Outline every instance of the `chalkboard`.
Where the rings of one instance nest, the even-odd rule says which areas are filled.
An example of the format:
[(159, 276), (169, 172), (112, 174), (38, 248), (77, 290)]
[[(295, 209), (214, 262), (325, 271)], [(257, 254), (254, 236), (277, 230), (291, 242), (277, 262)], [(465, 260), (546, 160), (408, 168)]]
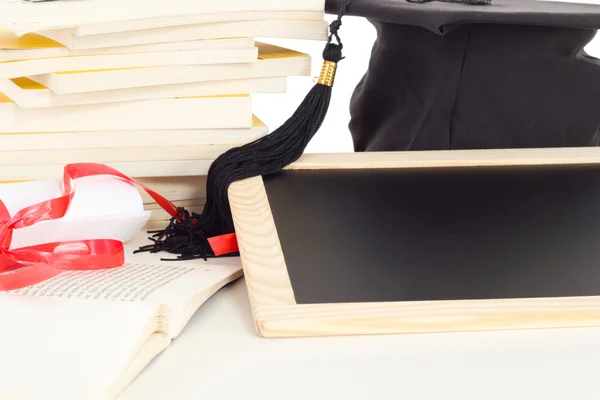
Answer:
[(600, 325), (600, 149), (524, 150), (402, 153), (363, 153), (340, 155), (309, 155), (280, 173), (235, 183), (230, 190), (230, 200), (258, 332), (265, 336), (299, 336), (584, 326)]

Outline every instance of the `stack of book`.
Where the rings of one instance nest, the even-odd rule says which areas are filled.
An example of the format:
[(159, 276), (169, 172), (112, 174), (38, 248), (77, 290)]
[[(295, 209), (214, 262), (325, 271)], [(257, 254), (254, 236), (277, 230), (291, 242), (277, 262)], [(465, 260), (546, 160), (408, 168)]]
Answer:
[[(200, 211), (204, 203), (204, 179), (210, 165), (223, 152), (266, 135), (269, 130), (253, 112), (251, 94), (256, 93), (284, 93), (288, 76), (308, 76), (311, 72), (311, 58), (306, 54), (258, 41), (273, 38), (324, 40), (328, 37), (323, 0), (293, 0), (282, 2), (266, 0), (224, 0), (220, 2), (191, 0), (149, 1), (134, 0), (44, 1), (0, 1), (0, 100), (0, 182), (61, 178), (64, 164), (90, 162), (107, 164), (149, 186), (177, 204), (191, 211)], [(164, 221), (170, 217), (150, 198), (145, 196), (146, 207), (154, 212), (151, 221)]]

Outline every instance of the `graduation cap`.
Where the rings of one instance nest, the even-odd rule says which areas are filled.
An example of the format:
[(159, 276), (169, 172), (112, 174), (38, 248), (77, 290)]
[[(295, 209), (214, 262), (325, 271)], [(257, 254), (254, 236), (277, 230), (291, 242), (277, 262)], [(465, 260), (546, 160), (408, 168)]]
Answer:
[(326, 11), (339, 15), (330, 26), (330, 36), (323, 52), (324, 64), (318, 81), (295, 112), (282, 126), (263, 138), (226, 152), (214, 161), (207, 176), (207, 201), (202, 214), (191, 214), (182, 209), (165, 230), (154, 232), (153, 244), (139, 250), (179, 254), (179, 259), (214, 257), (209, 239), (233, 233), (234, 227), (227, 197), (228, 185), (239, 180), (276, 173), (299, 158), (326, 116), (338, 63), (343, 59), (340, 33), (343, 15), (365, 17), (375, 25), (377, 34), (368, 69), (351, 98), (349, 127), (356, 151), (390, 151), (597, 146), (600, 142), (600, 61), (586, 54), (584, 48), (593, 39), (600, 24), (600, 6), (549, 1), (513, 0), (458, 0), (436, 1), (408, 0), (326, 0)]
[[(436, 3), (415, 4), (402, 0), (354, 0), (347, 13), (369, 18), (377, 28), (377, 36), (368, 71), (357, 87), (350, 104), (351, 117), (350, 128), (356, 151), (445, 150), (458, 149), (598, 146), (600, 141), (600, 62), (585, 53), (584, 48), (594, 37), (600, 25), (600, 7), (594, 5), (524, 0), (496, 0), (484, 5)], [(334, 9), (341, 1), (330, 0), (327, 7)]]

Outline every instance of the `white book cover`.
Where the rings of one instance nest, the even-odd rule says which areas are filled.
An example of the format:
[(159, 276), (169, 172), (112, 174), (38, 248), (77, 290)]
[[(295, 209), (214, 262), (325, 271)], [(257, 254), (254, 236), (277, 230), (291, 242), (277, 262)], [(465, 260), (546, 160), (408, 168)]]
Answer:
[(311, 59), (309, 55), (269, 44), (256, 43), (259, 49), (258, 62), (241, 64), (160, 67), (136, 69), (129, 69), (56, 73), (29, 76), (28, 78), (46, 87), (56, 93), (63, 94), (82, 93), (162, 85), (167, 85), (197, 82), (282, 76), (309, 76), (311, 72)]
[(175, 42), (189, 40), (249, 37), (278, 38), (313, 40), (327, 40), (328, 34), (328, 25), (326, 21), (280, 21), (267, 20), (263, 21), (241, 21), (188, 25), (107, 34), (84, 36), (76, 36), (69, 30), (56, 30), (40, 32), (41, 35), (56, 41), (71, 49), (88, 49), (108, 47), (127, 46), (155, 43)]
[(285, 93), (287, 88), (287, 77), (269, 77), (263, 78), (238, 79), (153, 86), (68, 94), (58, 94), (44, 86), (27, 78), (5, 79), (0, 79), (0, 91), (22, 108), (40, 108), (96, 104), (170, 98), (185, 97), (233, 95), (243, 93), (249, 94), (262, 93)]
[(0, 62), (39, 59), (57, 57), (102, 55), (115, 54), (147, 53), (152, 52), (198, 50), (221, 49), (247, 49), (255, 47), (254, 39), (250, 38), (243, 38), (200, 40), (189, 40), (177, 42), (155, 43), (131, 46), (108, 47), (99, 49), (77, 50), (70, 49), (55, 41), (34, 33), (18, 36), (7, 28), (0, 27)]
[(220, 22), (273, 20), (322, 21), (325, 19), (324, 10), (317, 11), (309, 10), (305, 11), (301, 10), (286, 11), (276, 10), (271, 11), (252, 11), (200, 14), (183, 15), (135, 20), (131, 20), (100, 24), (90, 24), (79, 26), (74, 28), (70, 28), (70, 32), (76, 36), (85, 36), (121, 32), (127, 32), (166, 27), (186, 25), (203, 24)]
[(0, 79), (7, 79), (59, 72), (68, 72), (86, 70), (122, 69), (169, 66), (190, 65), (205, 65), (243, 63), (251, 63), (257, 61), (258, 47), (244, 49), (205, 49), (123, 54), (114, 54), (58, 57), (4, 62), (0, 63)]
[(283, 1), (265, 0), (235, 0), (219, 1), (197, 0), (171, 0), (167, 3), (163, 0), (103, 0), (69, 1), (61, 0), (45, 2), (35, 2), (20, 0), (0, 0), (0, 25), (8, 26), (16, 33), (20, 35), (31, 32), (54, 29), (75, 27), (90, 24), (121, 22), (131, 20), (172, 17), (183, 15), (262, 11), (323, 11), (325, 6), (325, 0), (287, 0)]
[(142, 101), (37, 109), (23, 109), (0, 93), (0, 133), (68, 132), (73, 131), (108, 131), (141, 130), (198, 129), (223, 128), (252, 128), (252, 101), (249, 95), (148, 100)]
[[(114, 148), (165, 148), (165, 146), (208, 146), (212, 145), (221, 146), (230, 146), (255, 140), (267, 134), (269, 130), (261, 120), (254, 116), (251, 128), (189, 129), (167, 130), (102, 131), (13, 133), (0, 134), (0, 153), (5, 154), (32, 151), (46, 151), (48, 155), (40, 155), (40, 157), (57, 157), (53, 154), (60, 154), (66, 150), (76, 152), (83, 149), (92, 149), (98, 152), (105, 148), (107, 152)], [(30, 159), (18, 163), (20, 164), (27, 163), (35, 164), (42, 159)]]

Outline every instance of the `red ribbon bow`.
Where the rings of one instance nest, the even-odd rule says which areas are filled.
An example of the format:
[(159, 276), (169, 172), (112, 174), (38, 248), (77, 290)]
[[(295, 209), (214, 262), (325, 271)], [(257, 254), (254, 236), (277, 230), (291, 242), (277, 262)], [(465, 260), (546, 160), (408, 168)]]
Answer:
[(69, 208), (75, 192), (74, 180), (82, 177), (98, 175), (111, 175), (140, 186), (166, 211), (173, 217), (178, 211), (175, 205), (146, 186), (103, 164), (81, 163), (67, 165), (64, 170), (63, 185), (63, 195), (59, 197), (24, 208), (11, 218), (5, 205), (0, 199), (0, 291), (18, 289), (44, 281), (66, 270), (91, 270), (115, 268), (123, 265), (125, 261), (124, 248), (120, 241), (104, 239), (48, 243), (29, 247), (10, 250), (13, 230), (30, 226), (41, 221), (58, 219), (64, 217)]

